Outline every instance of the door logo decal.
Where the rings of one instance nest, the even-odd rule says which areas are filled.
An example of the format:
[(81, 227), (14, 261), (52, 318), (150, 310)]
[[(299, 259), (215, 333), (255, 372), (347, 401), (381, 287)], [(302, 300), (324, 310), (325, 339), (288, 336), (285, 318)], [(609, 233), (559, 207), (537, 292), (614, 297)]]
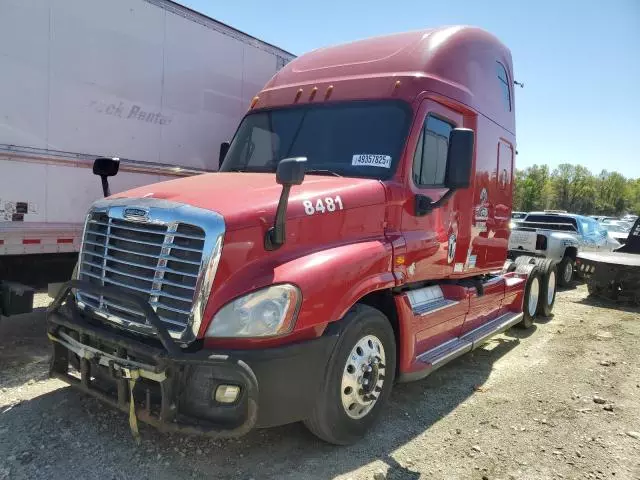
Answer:
[(480, 197), (480, 204), (483, 205), (488, 201), (488, 192), (486, 188), (484, 188), (481, 190)]
[(448, 244), (448, 255), (447, 259), (449, 264), (452, 263), (455, 257), (456, 245), (456, 235), (452, 233), (449, 237)]

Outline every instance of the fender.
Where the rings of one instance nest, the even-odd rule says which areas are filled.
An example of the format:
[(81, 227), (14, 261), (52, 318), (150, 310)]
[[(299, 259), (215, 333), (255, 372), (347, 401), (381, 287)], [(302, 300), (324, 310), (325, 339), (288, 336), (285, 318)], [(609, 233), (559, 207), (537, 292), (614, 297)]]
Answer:
[(372, 291), (395, 286), (395, 279), (392, 269), (392, 246), (384, 239), (376, 239), (350, 244), (316, 252), (281, 265), (275, 271), (275, 282), (291, 282), (299, 286), (303, 294), (303, 302), (297, 326), (301, 328), (316, 324), (321, 317), (329, 322), (341, 319), (357, 300)]
[[(357, 300), (372, 291), (393, 287), (396, 283), (392, 268), (392, 245), (383, 237), (338, 246), (304, 255), (279, 264), (272, 269), (254, 270), (251, 284), (236, 285), (241, 279), (227, 283), (223, 288), (236, 291), (248, 292), (271, 285), (281, 283), (291, 283), (297, 285), (302, 293), (302, 303), (293, 332), (286, 336), (268, 339), (252, 339), (229, 341), (215, 340), (216, 344), (243, 344), (257, 347), (285, 343), (294, 340), (316, 337), (322, 334), (328, 323), (341, 319)], [(206, 318), (199, 333), (203, 336), (216, 311), (223, 306), (218, 301), (213, 308), (209, 301)], [(208, 343), (214, 342), (208, 338)]]

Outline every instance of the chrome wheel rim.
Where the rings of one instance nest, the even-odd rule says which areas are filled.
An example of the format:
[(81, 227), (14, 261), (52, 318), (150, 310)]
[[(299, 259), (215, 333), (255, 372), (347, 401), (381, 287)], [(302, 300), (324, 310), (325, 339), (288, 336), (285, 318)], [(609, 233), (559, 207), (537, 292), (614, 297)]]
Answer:
[(378, 400), (382, 391), (385, 377), (385, 352), (381, 341), (375, 335), (368, 335), (361, 338), (354, 346), (348, 357), (344, 367), (341, 385), (341, 398), (343, 407), (347, 415), (353, 419), (360, 419), (367, 415), (373, 408)]
[(556, 284), (556, 278), (555, 273), (556, 272), (552, 271), (549, 274), (548, 284), (547, 295), (547, 304), (550, 305), (553, 303), (555, 294)]
[(528, 312), (531, 317), (535, 316), (537, 308), (540, 288), (539, 283), (539, 278), (534, 278), (531, 283), (529, 292), (528, 307)]
[(563, 274), (565, 282), (570, 282), (573, 274), (573, 266), (570, 261), (566, 263)]

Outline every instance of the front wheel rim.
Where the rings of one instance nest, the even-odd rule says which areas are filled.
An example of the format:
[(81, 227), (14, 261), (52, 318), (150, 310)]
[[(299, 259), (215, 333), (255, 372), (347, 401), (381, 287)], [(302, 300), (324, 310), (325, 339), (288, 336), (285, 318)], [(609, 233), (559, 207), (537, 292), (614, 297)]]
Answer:
[(352, 419), (357, 420), (367, 415), (373, 408), (381, 395), (385, 379), (386, 361), (384, 347), (379, 338), (373, 335), (366, 335), (356, 342), (347, 359), (343, 372), (341, 387), (341, 396), (342, 404), (346, 414)]
[(556, 278), (555, 273), (556, 272), (552, 271), (549, 274), (548, 284), (547, 295), (547, 301), (548, 305), (550, 305), (554, 302), (556, 283)]
[(570, 282), (572, 277), (573, 271), (573, 266), (570, 261), (565, 266), (564, 271), (563, 273), (565, 282)]
[(539, 282), (538, 278), (534, 278), (531, 283), (529, 292), (528, 307), (528, 312), (531, 317), (535, 316), (537, 308), (539, 295), (540, 286), (539, 288)]

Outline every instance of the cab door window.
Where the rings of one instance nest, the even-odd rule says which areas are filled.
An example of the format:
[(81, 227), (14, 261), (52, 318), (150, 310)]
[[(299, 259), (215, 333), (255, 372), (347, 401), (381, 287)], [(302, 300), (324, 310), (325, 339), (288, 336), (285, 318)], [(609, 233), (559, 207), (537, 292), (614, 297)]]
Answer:
[(423, 126), (414, 155), (413, 166), (413, 178), (415, 185), (422, 187), (438, 187), (444, 185), (447, 158), (449, 138), (452, 129), (455, 128), (453, 124), (436, 116), (429, 114), (426, 119)]

